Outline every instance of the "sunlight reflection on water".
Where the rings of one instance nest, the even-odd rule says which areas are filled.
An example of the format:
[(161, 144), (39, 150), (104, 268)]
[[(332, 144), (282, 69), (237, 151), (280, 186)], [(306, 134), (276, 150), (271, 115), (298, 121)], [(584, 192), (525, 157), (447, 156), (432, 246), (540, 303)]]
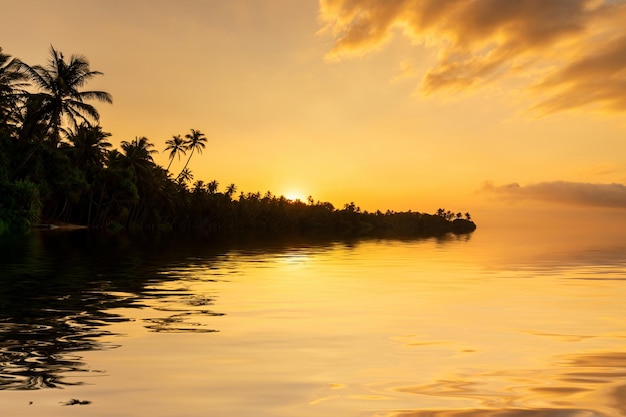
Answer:
[[(0, 409), (4, 414), (21, 415), (30, 410), (48, 416), (64, 415), (75, 409), (90, 416), (205, 416), (233, 416), (514, 417), (619, 417), (626, 408), (626, 306), (626, 248), (620, 242), (587, 242), (548, 245), (533, 239), (507, 239), (479, 231), (471, 236), (406, 241), (382, 240), (324, 243), (307, 242), (223, 248), (174, 242), (110, 245), (100, 242), (37, 240), (4, 258), (0, 340), (2, 399)], [(44, 278), (49, 283), (34, 294), (25, 283)], [(71, 398), (90, 400), (89, 405), (59, 406)], [(31, 389), (63, 386), (65, 390)]]

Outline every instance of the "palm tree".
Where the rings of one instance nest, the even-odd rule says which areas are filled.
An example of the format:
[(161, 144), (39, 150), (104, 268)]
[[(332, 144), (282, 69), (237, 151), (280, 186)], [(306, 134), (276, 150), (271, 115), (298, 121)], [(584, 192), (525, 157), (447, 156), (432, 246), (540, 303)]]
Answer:
[(112, 145), (107, 140), (112, 134), (104, 132), (100, 126), (93, 126), (84, 122), (73, 131), (69, 131), (67, 137), (68, 143), (62, 143), (60, 149), (67, 151), (73, 166), (79, 168), (84, 174), (87, 181), (88, 187), (85, 194), (81, 197), (82, 203), (77, 204), (80, 210), (81, 221), (85, 221), (89, 226), (92, 221), (92, 210), (101, 206), (96, 201), (95, 197), (97, 193), (98, 186), (103, 183), (106, 176), (104, 173), (104, 165), (109, 153), (109, 149)]
[(0, 46), (0, 129), (4, 129), (14, 125), (17, 121), (17, 117), (19, 113), (18, 106), (20, 99), (24, 94), (23, 88), (27, 87), (27, 77), (20, 69), (21, 62), (3, 53)]
[(62, 126), (64, 117), (69, 121), (72, 127), (77, 127), (78, 120), (86, 122), (90, 120), (99, 121), (99, 114), (95, 107), (84, 102), (91, 99), (112, 104), (112, 98), (109, 93), (102, 91), (78, 91), (89, 80), (102, 72), (92, 71), (86, 58), (80, 55), (72, 55), (69, 61), (65, 61), (63, 54), (57, 51), (51, 45), (50, 52), (50, 59), (46, 67), (38, 66), (33, 67), (20, 62), (20, 67), (24, 70), (31, 80), (40, 91), (34, 95), (39, 97), (41, 105), (38, 116), (46, 122), (51, 134), (50, 139), (53, 145), (57, 145), (60, 140), (60, 132), (64, 130)]
[(105, 166), (108, 168), (112, 168), (119, 167), (124, 164), (123, 163), (124, 155), (117, 150), (118, 149), (113, 149), (106, 154), (105, 159)]
[(200, 180), (197, 180), (193, 185), (193, 193), (195, 194), (199, 194), (203, 192), (204, 192), (204, 185), (205, 187), (204, 181)]
[(130, 167), (133, 174), (136, 179), (147, 177), (151, 169), (154, 165), (152, 154), (156, 153), (157, 151), (153, 149), (154, 145), (150, 143), (146, 137), (137, 137), (130, 142), (126, 141), (121, 141), (121, 147), (123, 151), (125, 159), (125, 163)]
[(192, 173), (189, 169), (185, 168), (181, 172), (177, 178), (177, 181), (179, 185), (184, 185), (188, 182), (192, 181), (193, 179), (193, 175)]
[(196, 148), (200, 154), (205, 147), (205, 143), (207, 140), (204, 134), (197, 130), (191, 128), (191, 133), (185, 135), (185, 150), (191, 150), (189, 157), (179, 176), (179, 177), (186, 168)]
[(218, 181), (214, 180), (213, 180), (207, 184), (207, 190), (210, 194), (214, 194), (217, 192), (219, 185)]
[(232, 183), (228, 185), (226, 189), (226, 193), (225, 193), (228, 197), (229, 199), (232, 198), (232, 197), (236, 191), (237, 188), (235, 184), (233, 183)]
[(101, 167), (104, 165), (108, 153), (108, 149), (113, 145), (106, 141), (112, 134), (104, 132), (100, 126), (92, 126), (86, 123), (82, 123), (75, 130), (68, 133), (67, 139), (71, 144), (70, 152), (76, 165), (80, 166), (89, 170)]
[(166, 169), (168, 172), (175, 156), (178, 155), (180, 161), (180, 154), (186, 154), (186, 144), (183, 138), (179, 135), (175, 135), (169, 140), (165, 142), (167, 146), (164, 151), (170, 151), (169, 157), (170, 161)]

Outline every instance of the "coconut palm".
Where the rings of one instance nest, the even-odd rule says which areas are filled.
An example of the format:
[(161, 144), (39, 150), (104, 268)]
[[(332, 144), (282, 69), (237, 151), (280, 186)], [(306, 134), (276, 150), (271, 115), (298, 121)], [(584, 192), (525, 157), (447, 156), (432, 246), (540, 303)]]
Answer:
[(235, 184), (233, 183), (232, 183), (227, 186), (225, 194), (227, 195), (229, 199), (232, 198), (232, 197), (236, 191), (237, 188)]
[(106, 154), (105, 161), (105, 166), (109, 168), (118, 168), (123, 165), (123, 163), (124, 155), (116, 149), (113, 149)]
[(38, 96), (40, 101), (39, 118), (46, 121), (50, 134), (50, 140), (54, 146), (60, 142), (60, 132), (64, 131), (63, 124), (64, 116), (72, 127), (77, 127), (79, 121), (99, 121), (99, 114), (95, 107), (84, 102), (91, 99), (112, 104), (112, 98), (109, 93), (102, 91), (78, 91), (90, 79), (103, 73), (96, 71), (92, 71), (86, 58), (80, 55), (72, 55), (67, 62), (63, 55), (51, 46), (50, 51), (50, 59), (46, 67), (38, 65), (33, 67), (21, 62), (20, 67), (40, 91), (32, 95)]
[(0, 129), (4, 129), (14, 125), (17, 121), (19, 102), (24, 93), (23, 89), (28, 85), (26, 75), (20, 69), (21, 62), (2, 52), (2, 48), (0, 46)]
[(70, 153), (76, 165), (83, 167), (89, 170), (103, 166), (107, 157), (108, 149), (113, 145), (106, 141), (112, 134), (104, 132), (100, 126), (92, 126), (86, 123), (82, 123), (73, 131), (69, 131), (67, 139), (71, 143)]
[(125, 162), (132, 172), (135, 178), (144, 178), (148, 176), (150, 171), (154, 166), (152, 154), (158, 152), (152, 148), (155, 146), (145, 137), (137, 137), (131, 141), (122, 141), (121, 146), (125, 158)]
[(198, 150), (198, 153), (202, 153), (202, 150), (206, 147), (205, 143), (207, 140), (204, 134), (197, 130), (191, 128), (191, 133), (185, 135), (185, 150), (192, 150), (187, 160), (185, 165), (181, 171), (181, 174), (179, 174), (179, 177), (186, 168), (190, 160), (193, 155), (195, 150)]
[(196, 180), (198, 181), (195, 181), (192, 188), (192, 192), (195, 194), (199, 194), (205, 191), (205, 187), (204, 181), (200, 180)]
[(17, 87), (24, 87), (26, 83), (26, 77), (19, 69), (19, 61), (4, 53), (2, 47), (0, 47), (0, 98), (4, 99), (9, 95), (14, 93)]
[(184, 185), (188, 182), (192, 181), (193, 180), (193, 176), (192, 172), (188, 169), (184, 168), (179, 175), (177, 179), (177, 181), (179, 185)]
[(217, 192), (219, 185), (218, 181), (214, 180), (213, 180), (207, 184), (207, 190), (209, 193), (210, 194), (214, 194)]
[(165, 142), (167, 146), (164, 151), (170, 151), (169, 158), (170, 161), (166, 169), (168, 171), (176, 155), (178, 155), (179, 159), (181, 154), (186, 154), (186, 144), (184, 139), (179, 135), (175, 135), (169, 140)]

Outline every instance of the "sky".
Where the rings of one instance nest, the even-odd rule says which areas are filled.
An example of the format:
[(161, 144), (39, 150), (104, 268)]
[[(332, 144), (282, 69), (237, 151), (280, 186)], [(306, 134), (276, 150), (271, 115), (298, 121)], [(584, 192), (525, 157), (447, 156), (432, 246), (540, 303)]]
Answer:
[[(491, 210), (544, 209), (583, 213), (606, 210), (619, 218), (626, 206), (626, 2), (619, 0), (91, 0), (0, 1), (3, 18), (0, 27), (0, 45), (4, 52), (33, 65), (46, 63), (51, 45), (68, 56), (82, 54), (101, 75), (84, 87), (112, 93), (114, 104), (94, 103), (101, 113), (101, 124), (115, 146), (143, 135), (160, 151), (154, 161), (167, 167), (166, 139), (197, 129), (208, 138), (206, 149), (188, 164), (196, 180), (218, 180), (221, 189), (234, 182), (239, 190), (329, 201), (337, 207), (352, 201), (365, 210), (409, 210), (433, 213), (440, 207), (487, 216)], [(171, 165), (175, 175), (185, 163), (184, 157)]]

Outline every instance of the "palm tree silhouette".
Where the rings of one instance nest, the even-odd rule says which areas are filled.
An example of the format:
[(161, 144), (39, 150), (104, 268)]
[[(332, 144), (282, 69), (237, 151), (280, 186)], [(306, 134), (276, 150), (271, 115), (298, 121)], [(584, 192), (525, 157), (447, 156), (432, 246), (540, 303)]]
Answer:
[(27, 76), (20, 70), (21, 62), (3, 53), (0, 46), (0, 129), (8, 128), (17, 122), (19, 99), (24, 95), (24, 89), (27, 85)]
[(77, 127), (79, 120), (86, 122), (90, 120), (99, 121), (99, 114), (95, 107), (84, 101), (93, 99), (103, 102), (112, 103), (112, 98), (109, 93), (102, 91), (78, 91), (89, 80), (102, 72), (92, 71), (86, 58), (80, 55), (72, 55), (69, 61), (65, 60), (63, 55), (51, 46), (50, 51), (50, 59), (46, 67), (38, 65), (33, 67), (20, 62), (21, 67), (40, 91), (32, 95), (38, 97), (40, 105), (38, 113), (39, 118), (46, 120), (48, 128), (51, 134), (50, 139), (53, 145), (57, 145), (60, 140), (60, 132), (64, 130), (62, 125), (65, 116), (73, 128)]
[(207, 190), (210, 194), (214, 194), (217, 192), (219, 185), (218, 181), (214, 180), (213, 180), (207, 184)]
[(199, 131), (200, 130), (191, 129), (191, 133), (185, 135), (185, 150), (192, 150), (182, 170), (178, 177), (180, 177), (187, 167), (188, 164), (196, 149), (198, 150), (198, 153), (202, 153), (202, 150), (206, 147), (205, 143), (207, 140), (204, 134)]
[(200, 180), (197, 180), (193, 185), (192, 193), (199, 194), (203, 192), (204, 192), (204, 181)]
[(168, 171), (176, 155), (178, 155), (180, 161), (180, 154), (186, 154), (186, 144), (183, 138), (179, 135), (175, 135), (169, 140), (165, 142), (167, 146), (164, 151), (170, 151), (169, 158), (170, 161), (166, 169)]
[(95, 169), (104, 165), (108, 153), (108, 149), (113, 145), (105, 140), (111, 136), (110, 132), (104, 132), (100, 126), (92, 126), (86, 123), (82, 123), (73, 131), (69, 131), (67, 139), (71, 143), (70, 153), (76, 165), (88, 170)]
[(192, 173), (189, 169), (185, 168), (181, 172), (177, 178), (177, 183), (180, 185), (184, 185), (188, 182), (192, 181), (193, 179), (193, 175)]
[(124, 157), (125, 162), (132, 172), (135, 178), (142, 178), (148, 176), (151, 169), (154, 165), (152, 154), (156, 153), (157, 151), (153, 149), (154, 145), (150, 143), (146, 137), (137, 137), (132, 141), (121, 141), (121, 147), (124, 153)]
[(234, 194), (235, 193), (237, 188), (235, 184), (233, 183), (232, 183), (227, 186), (225, 194), (227, 195), (230, 200)]

